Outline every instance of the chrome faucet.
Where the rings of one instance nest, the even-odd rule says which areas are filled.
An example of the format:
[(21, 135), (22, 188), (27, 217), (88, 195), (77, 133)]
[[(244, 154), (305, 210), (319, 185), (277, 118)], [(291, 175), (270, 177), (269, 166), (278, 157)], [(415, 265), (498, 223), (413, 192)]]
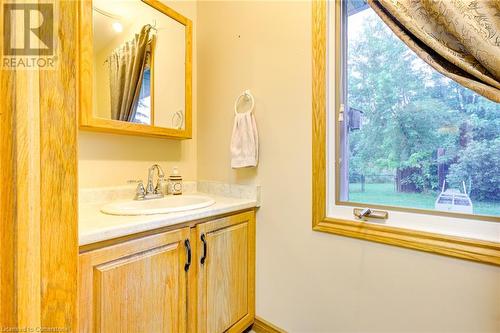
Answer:
[[(161, 167), (157, 164), (154, 164), (149, 168), (148, 173), (148, 181), (146, 189), (146, 195), (151, 194), (164, 194), (162, 193), (161, 192), (160, 186), (161, 181), (163, 181), (165, 176), (163, 171)], [(153, 182), (154, 172), (156, 168), (158, 176), (158, 181), (156, 187), (153, 187)]]
[[(162, 198), (166, 194), (163, 190), (164, 187), (165, 177), (164, 173), (162, 169), (158, 164), (153, 164), (148, 170), (148, 181), (145, 189), (141, 181), (139, 181), (136, 191), (135, 200), (146, 200)], [(154, 171), (157, 170), (158, 179), (156, 186), (153, 185)]]

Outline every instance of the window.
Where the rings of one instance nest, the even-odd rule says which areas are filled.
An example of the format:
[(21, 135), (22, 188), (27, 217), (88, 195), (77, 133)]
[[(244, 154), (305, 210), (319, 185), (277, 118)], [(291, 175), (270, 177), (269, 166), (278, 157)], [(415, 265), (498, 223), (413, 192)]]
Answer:
[(152, 76), (153, 57), (152, 55), (154, 51), (154, 42), (153, 40), (148, 43), (146, 55), (146, 62), (145, 66), (143, 70), (143, 75), (141, 87), (137, 103), (137, 107), (136, 112), (134, 118), (132, 122), (141, 124), (152, 125), (152, 99), (151, 95), (152, 85)]
[(344, 120), (339, 148), (340, 166), (340, 191), (336, 200), (344, 204), (365, 205), (373, 207), (412, 208), (429, 212), (445, 212), (478, 216), (500, 216), (500, 104), (488, 100), (434, 70), (402, 42), (363, 0), (343, 1), (342, 18), (345, 22), (342, 26), (344, 55), (341, 59), (342, 72), (346, 78), (342, 85), (341, 100)]
[[(313, 226), (315, 230), (324, 231), (491, 263), (500, 264), (500, 105), (481, 96), (440, 74), (422, 60), (398, 38), (363, 0), (313, 2), (313, 137)], [(360, 220), (353, 215), (354, 208), (387, 211), (389, 218)]]
[(150, 67), (144, 68), (143, 76), (139, 98), (137, 104), (137, 108), (133, 122), (136, 123), (151, 125), (151, 71)]

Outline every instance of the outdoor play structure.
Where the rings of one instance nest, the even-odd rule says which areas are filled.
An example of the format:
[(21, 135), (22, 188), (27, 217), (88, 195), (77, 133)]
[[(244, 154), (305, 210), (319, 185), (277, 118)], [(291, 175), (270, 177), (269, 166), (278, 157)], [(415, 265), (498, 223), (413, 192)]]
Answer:
[(469, 197), (466, 190), (465, 182), (462, 182), (463, 186), (463, 193), (458, 189), (445, 189), (446, 181), (443, 181), (442, 189), (435, 202), (435, 208), (436, 210), (462, 213), (473, 214), (473, 206), (472, 202)]

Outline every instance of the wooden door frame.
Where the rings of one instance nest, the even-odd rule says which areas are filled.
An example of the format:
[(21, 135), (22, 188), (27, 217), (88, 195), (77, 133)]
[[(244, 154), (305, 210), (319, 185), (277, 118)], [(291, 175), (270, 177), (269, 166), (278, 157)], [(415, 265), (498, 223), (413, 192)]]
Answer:
[[(1, 172), (0, 213), (0, 286), (0, 328), (55, 328), (68, 332), (77, 332), (77, 256), (78, 252), (77, 203), (77, 109), (77, 97), (78, 33), (77, 0), (52, 1), (54, 8), (54, 24), (55, 66), (49, 69), (19, 68), (0, 71), (0, 100), (2, 104), (0, 115), (0, 166)], [(14, 25), (13, 29), (20, 30), (22, 26)], [(3, 19), (3, 5), (0, 14)], [(0, 46), (3, 51), (3, 37)], [(30, 3), (43, 2), (34, 0)]]

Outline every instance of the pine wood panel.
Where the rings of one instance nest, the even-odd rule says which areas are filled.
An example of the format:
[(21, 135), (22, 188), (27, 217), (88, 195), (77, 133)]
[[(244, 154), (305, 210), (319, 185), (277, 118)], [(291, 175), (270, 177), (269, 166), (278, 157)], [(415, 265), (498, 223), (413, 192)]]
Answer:
[(80, 254), (80, 332), (186, 332), (187, 273), (183, 270), (186, 260), (185, 239), (189, 239), (190, 231), (189, 227), (151, 236)]
[(78, 31), (78, 2), (66, 0), (53, 2), (58, 6), (56, 21), (58, 25), (57, 38), (57, 52), (58, 66), (56, 70), (40, 70), (40, 160), (39, 164), (40, 174), (40, 196), (41, 234), (40, 232), (42, 307), (42, 327), (71, 327), (76, 330), (70, 323), (76, 323), (77, 267), (78, 243), (78, 195), (77, 117), (77, 79), (78, 57), (77, 51)]
[[(16, 206), (16, 218), (17, 222), (16, 229), (17, 236), (16, 243), (16, 275), (24, 277), (24, 288), (18, 290), (17, 301), (18, 324), (22, 326), (24, 322), (29, 327), (39, 327), (41, 323), (41, 295), (36, 292), (41, 289), (41, 264), (42, 259), (40, 254), (41, 220), (41, 170), (35, 166), (41, 161), (40, 150), (40, 116), (42, 112), (39, 99), (39, 71), (28, 71), (24, 70), (16, 72), (16, 88), (24, 90), (25, 98), (16, 98), (16, 107), (15, 120), (16, 124), (15, 139), (15, 148), (17, 160), (15, 183)], [(38, 112), (33, 112), (36, 108)], [(29, 248), (25, 244), (30, 244)]]
[[(0, 89), (0, 99), (1, 103), (0, 114), (0, 201), (0, 287), (0, 327), (12, 327), (16, 326), (17, 316), (15, 305), (16, 294), (15, 263), (16, 252), (14, 248), (15, 244), (15, 215), (16, 204), (14, 186), (9, 185), (13, 183), (15, 168), (15, 141), (14, 134), (15, 124), (14, 120), (15, 112), (15, 94), (16, 90), (15, 79), (15, 71), (11, 70), (0, 70), (0, 82), (2, 89)], [(0, 6), (0, 17), (3, 17), (3, 6)], [(0, 50), (3, 50), (3, 39), (0, 39)]]
[[(326, 57), (327, 43), (327, 2), (323, 0), (313, 0), (312, 5), (312, 29), (313, 79), (312, 94), (313, 98), (312, 149), (313, 170), (312, 175), (313, 198), (312, 209), (312, 224), (313, 230), (372, 241), (444, 255), (496, 265), (500, 265), (500, 243), (474, 240), (465, 238), (384, 226), (329, 217), (326, 216), (327, 204), (326, 205), (327, 146), (326, 142), (327, 120), (326, 98), (327, 76), (327, 61)], [(337, 37), (335, 62), (336, 70), (336, 83), (339, 79), (339, 55), (340, 41)], [(336, 28), (336, 35), (339, 31), (339, 11), (337, 7)], [(338, 101), (339, 95), (338, 90), (335, 95)], [(335, 2), (335, 6), (339, 6), (339, 2)]]
[[(197, 320), (198, 332), (207, 332), (214, 333), (227, 331), (232, 332), (241, 332), (253, 323), (255, 309), (255, 221), (254, 212), (247, 212), (197, 225), (198, 281), (197, 295), (198, 305)], [(206, 234), (207, 248), (207, 259), (203, 265), (200, 260), (204, 253), (203, 244), (200, 239), (202, 234)]]
[(96, 306), (95, 310), (96, 318), (96, 332), (179, 332), (179, 314), (184, 310), (179, 308), (179, 287), (182, 283), (180, 278), (183, 274), (179, 260), (179, 253), (182, 249), (180, 242), (175, 244), (158, 248), (114, 262), (107, 263), (95, 267), (95, 284)]
[[(77, 3), (73, 1), (53, 1), (57, 30), (54, 38), (57, 61), (55, 68), (39, 70), (35, 68), (1, 71), (1, 124), (2, 148), (1, 167), (2, 173), (1, 210), (2, 222), (0, 250), (1, 280), (1, 304), (0, 327), (5, 328), (23, 328), (38, 330), (42, 328), (76, 331), (76, 318), (77, 228), (77, 169), (76, 77)], [(20, 34), (23, 26), (16, 23), (14, 29)], [(41, 29), (42, 34), (49, 33)]]

